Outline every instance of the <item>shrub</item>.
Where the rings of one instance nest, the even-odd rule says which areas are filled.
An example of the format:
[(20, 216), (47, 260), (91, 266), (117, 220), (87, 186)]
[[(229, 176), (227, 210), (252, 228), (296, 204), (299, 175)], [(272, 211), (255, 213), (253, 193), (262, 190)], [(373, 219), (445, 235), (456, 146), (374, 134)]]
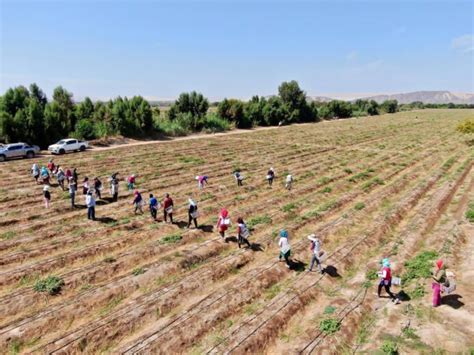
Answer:
[(385, 354), (391, 355), (395, 355), (398, 354), (398, 346), (395, 342), (390, 340), (385, 340), (387, 341), (384, 341), (381, 347), (381, 351)]
[(354, 207), (354, 209), (358, 211), (363, 209), (365, 208), (365, 204), (362, 202), (358, 202)]
[(160, 119), (155, 122), (155, 128), (159, 131), (168, 136), (176, 137), (181, 136), (185, 136), (193, 132), (188, 124), (184, 125), (182, 121), (176, 120)]
[(263, 215), (265, 216), (258, 216), (253, 218), (248, 221), (247, 225), (249, 229), (253, 229), (256, 225), (261, 224), (269, 224), (273, 221), (272, 220), (268, 215)]
[(202, 120), (203, 129), (206, 133), (210, 133), (223, 132), (227, 131), (231, 129), (231, 124), (226, 120), (220, 117), (214, 113), (209, 113), (211, 114), (206, 115), (203, 121)]
[(402, 283), (405, 283), (415, 279), (424, 278), (428, 278), (431, 274), (432, 264), (434, 260), (438, 255), (436, 251), (426, 251), (419, 254), (415, 257), (404, 263), (406, 271), (402, 276)]
[(62, 286), (64, 286), (64, 282), (62, 278), (55, 276), (48, 276), (47, 278), (43, 279), (37, 281), (34, 286), (34, 290), (37, 292), (46, 292), (51, 295), (55, 295), (59, 293), (61, 290)]
[(421, 284), (417, 284), (413, 291), (409, 292), (409, 295), (411, 299), (418, 299), (422, 298), (425, 294), (424, 286)]
[(373, 269), (368, 269), (366, 273), (366, 279), (372, 281), (377, 279), (378, 277), (378, 275), (377, 270)]
[(135, 277), (136, 276), (143, 274), (145, 271), (145, 269), (141, 267), (136, 267), (138, 268), (133, 269), (132, 273)]
[(319, 327), (320, 331), (324, 333), (329, 335), (334, 333), (338, 331), (340, 328), (340, 323), (337, 319), (333, 318), (329, 318), (327, 319), (321, 320)]
[(459, 132), (465, 134), (473, 134), (474, 132), (474, 118), (468, 118), (459, 123), (456, 129)]
[(113, 128), (109, 123), (103, 121), (99, 121), (94, 124), (94, 133), (95, 137), (100, 138), (101, 138), (114, 135), (116, 133)]
[(327, 306), (326, 308), (325, 306), (324, 313), (325, 314), (333, 314), (335, 312), (336, 308), (333, 306)]

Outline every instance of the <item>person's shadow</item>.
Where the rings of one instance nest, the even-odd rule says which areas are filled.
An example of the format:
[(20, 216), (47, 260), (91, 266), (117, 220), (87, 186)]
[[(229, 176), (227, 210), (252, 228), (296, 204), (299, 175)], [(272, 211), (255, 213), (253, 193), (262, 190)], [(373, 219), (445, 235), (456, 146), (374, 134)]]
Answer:
[(341, 276), (338, 272), (336, 267), (335, 267), (331, 265), (327, 265), (323, 270), (323, 273), (326, 274), (331, 277), (336, 278), (340, 278)]
[(211, 225), (199, 225), (199, 229), (206, 233), (212, 233), (213, 231), (213, 226)]
[(113, 218), (109, 217), (96, 217), (96, 221), (103, 223), (107, 223), (105, 224), (117, 222), (117, 220)]
[(293, 270), (297, 272), (301, 272), (305, 271), (306, 267), (306, 264), (301, 261), (296, 259), (292, 259), (291, 261), (290, 259), (290, 270)]
[(464, 306), (465, 304), (459, 300), (463, 297), (457, 294), (450, 294), (452, 295), (448, 295), (441, 297), (441, 304), (445, 304), (455, 309), (458, 309)]

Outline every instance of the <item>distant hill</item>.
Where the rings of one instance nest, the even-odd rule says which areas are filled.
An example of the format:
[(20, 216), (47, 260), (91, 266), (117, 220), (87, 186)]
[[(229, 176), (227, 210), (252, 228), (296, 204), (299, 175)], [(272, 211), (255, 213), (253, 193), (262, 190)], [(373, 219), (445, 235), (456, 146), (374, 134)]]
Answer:
[(394, 99), (403, 104), (410, 103), (417, 101), (425, 103), (442, 104), (452, 103), (457, 104), (474, 104), (474, 94), (470, 93), (455, 93), (448, 91), (418, 91), (414, 92), (394, 94), (383, 94), (370, 96), (356, 95), (352, 95), (352, 98), (348, 99), (333, 97), (333, 98), (326, 96), (311, 96), (307, 98), (311, 101), (326, 102), (337, 99), (348, 101), (355, 101), (357, 98), (369, 100), (374, 100), (380, 103), (386, 100)]
[(419, 91), (415, 92), (387, 95), (379, 95), (363, 98), (369, 100), (374, 100), (380, 103), (386, 100), (390, 100), (394, 99), (403, 104), (417, 101), (425, 103), (442, 104), (452, 103), (457, 104), (474, 104), (474, 94), (466, 93), (454, 93), (447, 91)]

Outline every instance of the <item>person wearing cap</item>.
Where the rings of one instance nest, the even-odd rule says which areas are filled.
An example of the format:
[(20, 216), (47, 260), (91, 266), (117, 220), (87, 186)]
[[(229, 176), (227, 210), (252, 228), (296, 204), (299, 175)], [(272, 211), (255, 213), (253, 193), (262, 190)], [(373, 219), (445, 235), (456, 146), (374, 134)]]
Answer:
[(320, 258), (322, 254), (321, 249), (321, 242), (319, 238), (317, 238), (315, 234), (310, 234), (307, 238), (311, 241), (311, 245), (310, 249), (312, 253), (312, 256), (310, 264), (308, 271), (310, 271), (311, 272), (314, 265), (316, 262), (319, 273), (323, 274), (323, 270), (322, 270)]
[(45, 204), (45, 208), (49, 208), (50, 206), (51, 195), (49, 189), (49, 185), (44, 185), (43, 190), (43, 195)]
[(141, 214), (143, 214), (143, 210), (142, 207), (143, 203), (143, 199), (142, 196), (138, 190), (135, 190), (134, 195), (134, 199), (132, 203), (135, 207), (134, 212), (136, 215), (139, 210)]
[(92, 191), (88, 191), (86, 197), (86, 204), (88, 211), (88, 219), (93, 220), (95, 220), (95, 210), (96, 202), (94, 197), (93, 196)]
[(242, 176), (240, 171), (236, 170), (233, 174), (237, 182), (237, 186), (243, 186), (242, 180), (243, 182), (244, 177)]
[(206, 175), (200, 175), (195, 177), (198, 182), (198, 187), (201, 191), (204, 187), (204, 185), (208, 183), (208, 176)]
[(433, 307), (437, 307), (441, 305), (441, 286), (445, 284), (446, 282), (446, 275), (445, 266), (442, 259), (436, 261), (436, 266), (434, 271), (432, 274), (433, 283), (432, 284), (433, 293), (432, 302)]
[(197, 220), (198, 214), (198, 207), (196, 202), (191, 198), (188, 199), (189, 204), (188, 211), (188, 223), (187, 228), (190, 228), (192, 222), (194, 222), (195, 227), (197, 230), (198, 226)]
[(165, 197), (163, 201), (164, 218), (164, 222), (167, 222), (167, 218), (169, 215), (170, 221), (173, 225), (173, 209), (174, 203), (172, 199), (169, 194), (170, 193), (166, 193)]
[(291, 190), (292, 186), (293, 178), (291, 174), (288, 174), (286, 178), (285, 188), (288, 190)]
[(239, 217), (237, 220), (238, 225), (237, 229), (238, 241), (239, 250), (241, 248), (241, 244), (247, 244), (248, 248), (251, 248), (251, 244), (249, 243), (248, 239), (250, 235), (249, 230), (244, 221), (243, 222), (243, 218)]
[(69, 192), (71, 203), (71, 208), (75, 209), (75, 197), (77, 189), (77, 185), (75, 180), (71, 176), (69, 179)]
[(132, 174), (132, 175), (128, 177), (127, 182), (128, 183), (127, 186), (129, 191), (133, 190), (135, 186), (136, 181), (136, 177), (135, 174)]
[(149, 202), (149, 207), (152, 218), (156, 221), (157, 217), (157, 212), (159, 207), (159, 203), (157, 199), (155, 198), (153, 194), (150, 194), (149, 197), (150, 197)]
[(229, 214), (227, 210), (228, 209), (222, 208), (217, 222), (217, 228), (219, 232), (219, 234), (225, 241), (225, 233), (228, 228), (230, 224)]
[(291, 249), (288, 238), (288, 232), (284, 229), (283, 228), (280, 232), (280, 239), (278, 244), (280, 248), (279, 260), (281, 261), (282, 257), (285, 260), (287, 268), (290, 268), (291, 264), (289, 258), (291, 253)]
[(273, 167), (270, 167), (270, 168), (267, 173), (266, 180), (267, 178), (270, 188), (272, 185), (273, 181), (275, 177), (275, 173)]
[(386, 292), (390, 297), (392, 301), (396, 304), (400, 303), (399, 299), (392, 293), (390, 289), (391, 285), (392, 278), (391, 273), (390, 263), (388, 258), (384, 258), (382, 261), (382, 268), (380, 273), (379, 271), (380, 280), (377, 291), (378, 297), (381, 297), (381, 292), (383, 287), (384, 288)]

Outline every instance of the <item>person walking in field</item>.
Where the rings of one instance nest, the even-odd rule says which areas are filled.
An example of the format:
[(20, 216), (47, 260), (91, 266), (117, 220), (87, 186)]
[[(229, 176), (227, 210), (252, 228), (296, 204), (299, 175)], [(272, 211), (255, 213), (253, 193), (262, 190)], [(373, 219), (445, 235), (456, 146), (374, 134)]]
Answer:
[(112, 198), (112, 201), (115, 202), (118, 200), (118, 197), (119, 183), (117, 175), (118, 175), (118, 171), (117, 173), (112, 174), (110, 181), (110, 186)]
[(57, 179), (59, 185), (63, 191), (65, 190), (65, 186), (64, 182), (66, 178), (66, 176), (63, 170), (60, 166), (58, 166), (56, 175)]
[(31, 173), (36, 182), (38, 183), (38, 179), (40, 175), (40, 172), (38, 164), (34, 163), (32, 166), (31, 171)]
[(308, 271), (311, 272), (315, 262), (317, 265), (317, 267), (320, 274), (324, 273), (323, 272), (320, 259), (322, 255), (321, 246), (321, 242), (319, 238), (317, 238), (315, 234), (311, 234), (307, 237), (311, 242), (310, 248), (312, 255), (311, 261), (310, 264)]
[(94, 197), (92, 193), (92, 191), (88, 191), (86, 197), (86, 204), (88, 211), (88, 219), (91, 220), (95, 220), (95, 210), (96, 202)]
[(290, 268), (291, 266), (289, 258), (291, 254), (291, 249), (288, 238), (289, 240), (288, 232), (284, 229), (280, 231), (280, 239), (278, 244), (280, 248), (279, 260), (281, 261), (282, 257), (285, 260), (287, 268)]
[(135, 190), (134, 195), (134, 199), (132, 203), (135, 207), (134, 212), (136, 215), (139, 210), (141, 214), (143, 214), (143, 210), (142, 208), (143, 204), (143, 200), (142, 196), (138, 190)]
[(208, 176), (206, 175), (200, 175), (195, 177), (198, 182), (198, 186), (199, 190), (201, 190), (203, 189), (205, 184), (208, 184)]
[(132, 174), (132, 175), (128, 177), (127, 182), (127, 186), (129, 191), (133, 190), (135, 188), (136, 178), (135, 174)]
[(41, 179), (41, 182), (44, 184), (50, 185), (50, 176), (48, 171), (44, 165), (41, 169), (40, 175)]
[(399, 299), (392, 293), (390, 289), (392, 280), (391, 270), (390, 263), (388, 258), (386, 258), (382, 260), (382, 268), (380, 272), (379, 273), (380, 280), (377, 291), (378, 297), (381, 297), (381, 292), (383, 287), (384, 288), (386, 292), (390, 297), (392, 301), (396, 304), (400, 303)]
[(83, 195), (86, 195), (89, 191), (90, 189), (89, 178), (86, 176), (83, 181), (82, 189), (83, 193)]
[(71, 208), (74, 209), (75, 207), (75, 197), (77, 189), (77, 185), (73, 178), (71, 177), (69, 180), (69, 192), (71, 204)]
[(150, 194), (149, 197), (149, 205), (150, 213), (154, 221), (155, 220), (156, 222), (157, 218), (157, 212), (159, 207), (159, 203), (157, 199), (155, 198), (153, 194)]
[(243, 185), (242, 181), (243, 183), (244, 178), (241, 174), (241, 172), (237, 170), (233, 174), (235, 179), (237, 183), (237, 186), (243, 186)]
[(54, 174), (56, 170), (55, 163), (54, 165), (53, 159), (50, 159), (48, 162), (47, 167), (52, 175), (53, 174)]
[(75, 181), (77, 185), (78, 182), (78, 176), (77, 169), (75, 168), (73, 168), (72, 175), (72, 176)]
[(230, 224), (230, 220), (228, 212), (225, 208), (223, 208), (220, 213), (217, 223), (217, 228), (219, 232), (219, 234), (225, 241), (225, 233), (228, 228)]
[(65, 171), (65, 176), (67, 181), (69, 182), (72, 177), (72, 172), (68, 167)]
[(275, 173), (273, 167), (269, 167), (271, 168), (268, 170), (266, 178), (268, 181), (269, 186), (272, 187), (273, 181), (275, 177)]
[(44, 185), (43, 190), (43, 196), (45, 205), (45, 208), (49, 209), (48, 208), (50, 207), (51, 195), (49, 189), (50, 188), (49, 185)]
[(168, 215), (170, 219), (170, 223), (174, 224), (173, 223), (173, 211), (174, 203), (172, 199), (168, 193), (167, 192), (163, 201), (164, 217), (164, 221), (166, 224), (167, 220)]
[(102, 183), (98, 177), (95, 177), (93, 181), (94, 188), (96, 195), (97, 199), (101, 199), (101, 197)]
[(437, 307), (441, 305), (441, 292), (442, 286), (446, 284), (447, 279), (445, 267), (442, 259), (436, 261), (436, 267), (433, 273), (432, 272), (432, 277), (433, 281), (432, 286), (433, 291), (432, 304), (433, 307)]
[(190, 228), (192, 221), (194, 224), (196, 229), (198, 229), (198, 224), (197, 220), (198, 214), (198, 207), (196, 202), (191, 198), (188, 199), (189, 204), (188, 211), (188, 223), (187, 228)]
[(241, 248), (241, 244), (247, 244), (248, 248), (251, 248), (251, 244), (249, 243), (248, 239), (250, 235), (249, 230), (244, 221), (240, 216), (237, 220), (238, 225), (237, 229), (238, 239), (238, 243), (239, 249)]
[(293, 176), (290, 174), (288, 174), (286, 178), (285, 188), (288, 190), (291, 190), (293, 181)]

